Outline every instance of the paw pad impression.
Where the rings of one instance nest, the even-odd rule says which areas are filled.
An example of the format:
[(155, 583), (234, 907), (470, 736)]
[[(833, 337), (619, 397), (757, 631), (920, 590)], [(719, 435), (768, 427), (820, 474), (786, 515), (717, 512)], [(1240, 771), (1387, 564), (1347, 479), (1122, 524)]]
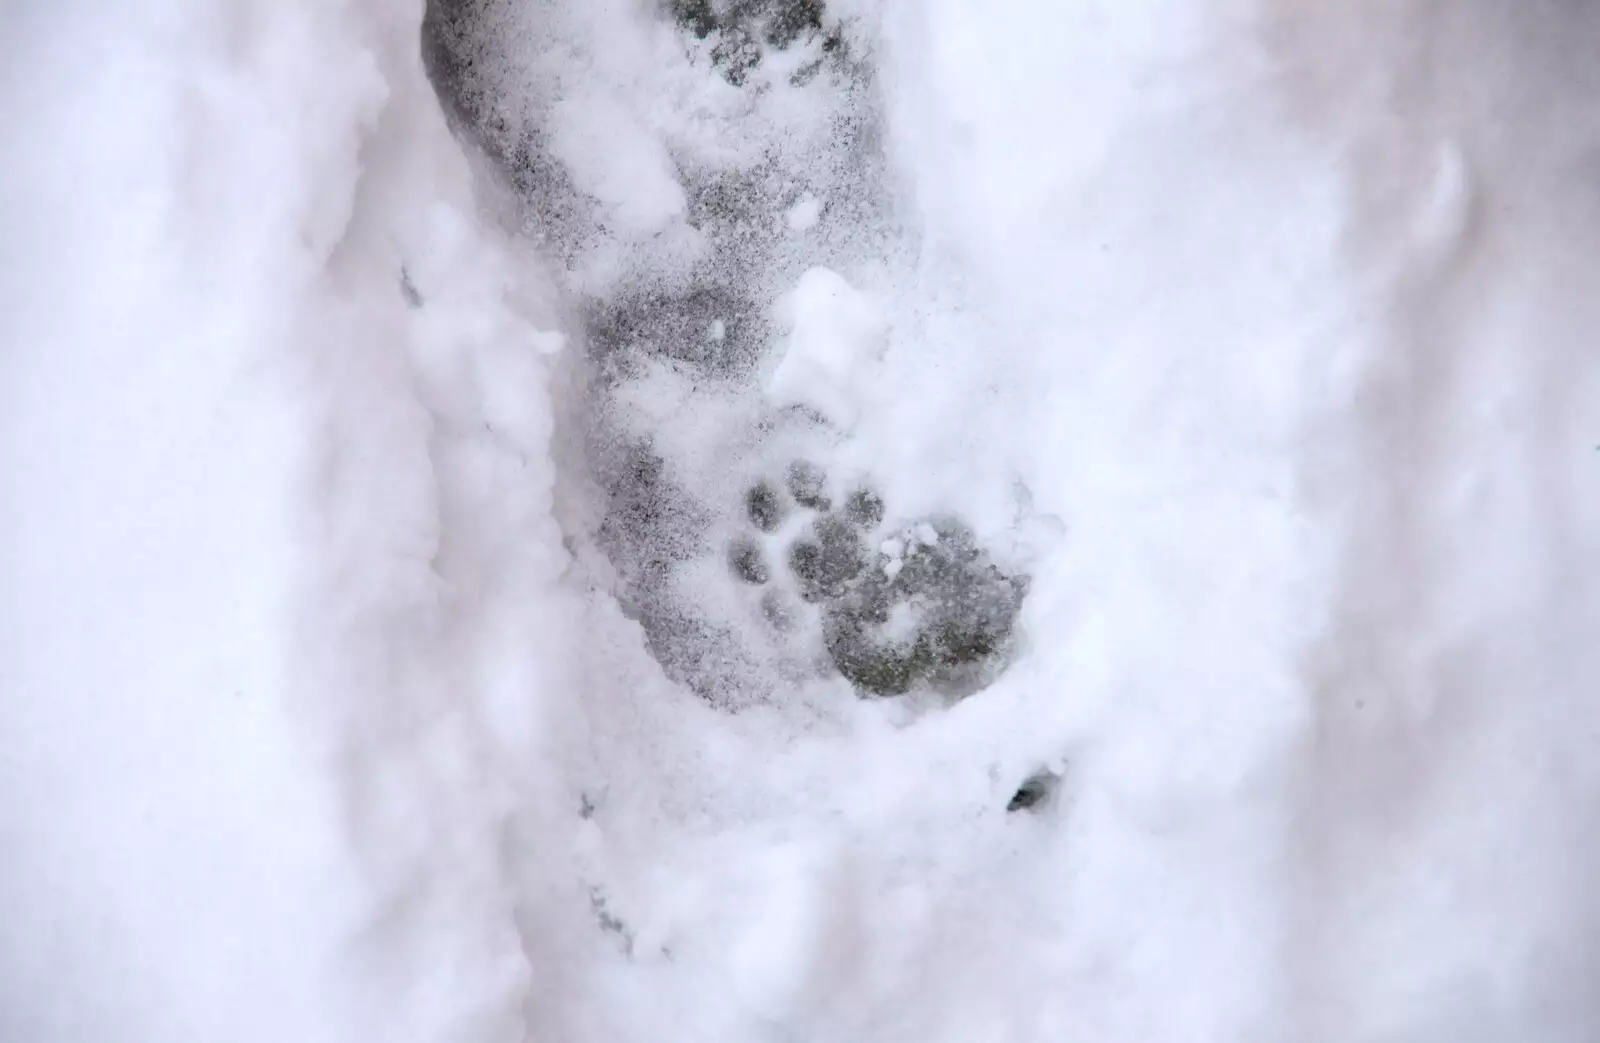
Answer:
[[(923, 685), (958, 695), (969, 694), (994, 677), (1010, 647), (1027, 584), (1026, 577), (1009, 574), (979, 545), (972, 530), (957, 518), (944, 516), (918, 520), (884, 535), (885, 501), (872, 487), (851, 490), (836, 510), (824, 470), (807, 460), (790, 464), (783, 483), (761, 480), (749, 486), (744, 496), (747, 521), (759, 533), (736, 538), (729, 550), (730, 571), (743, 583), (788, 588), (818, 610), (822, 642), (834, 667), (864, 696), (894, 696)], [(797, 611), (776, 588), (763, 595), (763, 609), (770, 623), (781, 630), (793, 627)], [(781, 529), (794, 533), (797, 526), (786, 525), (795, 507), (808, 515), (784, 547)], [(782, 571), (769, 567), (766, 544), (779, 543)]]

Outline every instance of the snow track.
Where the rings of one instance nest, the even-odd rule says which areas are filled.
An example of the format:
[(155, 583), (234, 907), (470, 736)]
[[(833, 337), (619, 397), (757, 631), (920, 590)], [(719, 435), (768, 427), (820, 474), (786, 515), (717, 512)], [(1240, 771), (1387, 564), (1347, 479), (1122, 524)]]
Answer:
[(1596, 1037), (1595, 624), (1600, 618), (1600, 352), (1594, 347), (1597, 16), (1562, 2), (1213, 2), (456, 0), (409, 4), (165, 0), (125, 11), (17, 0), (0, 7), (0, 816), (0, 1039), (44, 1043), (264, 1041), (829, 1041), (1587, 1043)]

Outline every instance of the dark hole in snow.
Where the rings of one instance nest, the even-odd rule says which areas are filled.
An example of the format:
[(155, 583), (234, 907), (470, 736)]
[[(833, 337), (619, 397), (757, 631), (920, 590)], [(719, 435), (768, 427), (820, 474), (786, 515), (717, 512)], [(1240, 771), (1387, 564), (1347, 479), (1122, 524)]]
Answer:
[(1059, 781), (1057, 776), (1047, 771), (1041, 771), (1025, 780), (1005, 807), (1008, 812), (1031, 810), (1042, 804), (1054, 791)]
[(400, 291), (403, 299), (408, 306), (413, 309), (420, 308), (424, 303), (422, 298), (411, 279), (408, 270), (402, 266), (400, 273)]

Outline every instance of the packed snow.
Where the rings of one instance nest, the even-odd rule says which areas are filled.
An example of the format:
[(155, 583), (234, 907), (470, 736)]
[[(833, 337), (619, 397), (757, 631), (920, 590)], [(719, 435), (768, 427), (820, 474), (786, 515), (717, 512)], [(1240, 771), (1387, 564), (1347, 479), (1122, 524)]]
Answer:
[(102, 5), (13, 0), (0, 14), (0, 1040), (22, 1043), (820, 1041), (1586, 1043), (1600, 1037), (1600, 830), (1600, 363), (1598, 10), (1552, 2), (877, 0), (270, 0)]

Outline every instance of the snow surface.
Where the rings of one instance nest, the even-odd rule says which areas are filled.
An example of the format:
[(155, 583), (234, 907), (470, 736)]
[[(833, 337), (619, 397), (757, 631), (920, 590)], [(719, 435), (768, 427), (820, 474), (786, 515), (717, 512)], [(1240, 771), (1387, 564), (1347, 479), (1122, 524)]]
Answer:
[(873, 384), (873, 372), (888, 331), (879, 310), (840, 275), (822, 266), (804, 271), (793, 290), (778, 304), (777, 316), (784, 332), (777, 364), (767, 382), (767, 396), (776, 407), (799, 406), (809, 408), (845, 431), (853, 428), (862, 409), (860, 390)]
[[(125, 7), (15, 0), (0, 18), (0, 911), (0, 1041), (950, 1040), (1586, 1043), (1600, 1033), (1596, 700), (1600, 681), (1600, 379), (1595, 84), (1600, 12), (1560, 3), (1134, 3), (945, 0), (838, 3), (856, 72), (798, 77), (813, 50), (774, 55), (737, 89), (710, 68), (711, 48), (632, 0), (480, 5), (468, 103), (548, 165), (518, 184), (505, 143), (450, 123), (423, 65), (420, 3), (173, 0)], [(870, 477), (900, 524), (955, 512), (998, 557), (1030, 574), (1021, 653), (988, 688), (953, 706), (857, 699), (841, 681), (783, 672), (790, 650), (759, 654), (731, 581), (691, 548), (657, 604), (688, 605), (734, 635), (698, 668), (748, 682), (741, 701), (708, 699), (671, 678), (599, 527), (593, 462), (611, 442), (647, 436), (718, 540), (743, 485), (796, 452), (824, 457), (837, 482)], [(651, 358), (605, 378), (584, 310), (686, 289), (710, 270), (764, 317), (752, 378), (706, 380), (687, 362)], [(703, 200), (720, 179), (754, 185), (750, 236), (716, 239)], [(1006, 813), (1019, 784), (1046, 770), (1061, 790), (1033, 811)], [(831, 420), (761, 426), (765, 390)], [(707, 342), (731, 344), (739, 316), (717, 312)]]

